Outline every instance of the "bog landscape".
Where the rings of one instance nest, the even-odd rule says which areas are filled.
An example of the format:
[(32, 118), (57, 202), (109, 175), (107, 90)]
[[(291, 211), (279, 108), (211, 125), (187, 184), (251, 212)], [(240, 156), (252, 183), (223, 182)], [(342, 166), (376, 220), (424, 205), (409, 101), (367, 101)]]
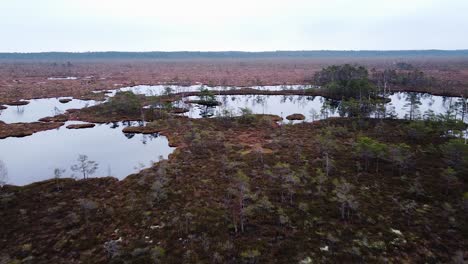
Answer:
[(369, 264), (468, 264), (468, 0), (196, 0), (72, 0), (0, 1), (0, 264)]
[(0, 263), (465, 263), (468, 213), (468, 131), (468, 52), (464, 51), (324, 52), (228, 52), (68, 53), (0, 54)]

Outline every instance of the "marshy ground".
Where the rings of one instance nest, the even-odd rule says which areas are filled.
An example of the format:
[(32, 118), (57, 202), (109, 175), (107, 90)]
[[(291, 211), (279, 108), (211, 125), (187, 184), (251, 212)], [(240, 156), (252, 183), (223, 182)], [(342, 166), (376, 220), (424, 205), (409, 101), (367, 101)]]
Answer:
[[(383, 263), (461, 263), (466, 254), (468, 212), (466, 191), (468, 159), (467, 143), (456, 134), (467, 127), (461, 122), (437, 118), (422, 120), (399, 120), (388, 118), (371, 118), (351, 114), (346, 118), (330, 118), (314, 122), (278, 123), (281, 118), (274, 115), (255, 115), (246, 110), (238, 116), (223, 115), (218, 117), (193, 119), (180, 115), (185, 109), (172, 108), (141, 108), (149, 104), (165, 104), (180, 100), (183, 95), (144, 96), (127, 92), (118, 94), (107, 102), (86, 108), (71, 110), (40, 122), (7, 124), (0, 121), (0, 138), (26, 136), (36, 132), (59, 128), (69, 119), (97, 123), (129, 121), (145, 121), (144, 126), (125, 127), (127, 133), (158, 133), (168, 138), (168, 145), (176, 148), (168, 158), (121, 180), (109, 177), (82, 179), (53, 179), (22, 186), (5, 185), (0, 190), (0, 260), (6, 263)], [(103, 81), (90, 82), (77, 79), (49, 80), (59, 83), (46, 88), (23, 89), (43, 78), (42, 73), (10, 85), (11, 79), (4, 79), (2, 102), (39, 97), (63, 96), (104, 98), (102, 94), (93, 94), (92, 90), (107, 90), (121, 73), (122, 86), (136, 78), (142, 82), (169, 81), (192, 64), (165, 64), (164, 78), (146, 73), (138, 76), (133, 70), (143, 71), (147, 65), (117, 65), (118, 74), (110, 70)], [(237, 64), (227, 76), (239, 76), (238, 67), (247, 67), (242, 80), (253, 80), (262, 72), (260, 79), (267, 78), (263, 83), (277, 84), (276, 78), (293, 83), (306, 75), (304, 70), (290, 71), (311, 65), (288, 61), (283, 68), (269, 61)], [(60, 76), (82, 76), (97, 73), (104, 75), (105, 65), (98, 64), (94, 67), (78, 64)], [(264, 94), (305, 95), (305, 91), (244, 91), (223, 91), (228, 94)], [(206, 62), (201, 63), (218, 69), (211, 80), (216, 83), (224, 67)], [(49, 68), (30, 65), (19, 65), (27, 68), (29, 73)], [(333, 98), (335, 94), (310, 90), (306, 93)], [(275, 69), (266, 74), (264, 70), (255, 71), (256, 67)], [(460, 89), (440, 93), (464, 93)], [(189, 80), (205, 82), (204, 76)], [(202, 91), (184, 95), (203, 96)], [(46, 74), (58, 76), (53, 69)], [(78, 68), (87, 73), (72, 72)], [(298, 114), (290, 119), (303, 119)], [(426, 71), (439, 71), (430, 67)]]

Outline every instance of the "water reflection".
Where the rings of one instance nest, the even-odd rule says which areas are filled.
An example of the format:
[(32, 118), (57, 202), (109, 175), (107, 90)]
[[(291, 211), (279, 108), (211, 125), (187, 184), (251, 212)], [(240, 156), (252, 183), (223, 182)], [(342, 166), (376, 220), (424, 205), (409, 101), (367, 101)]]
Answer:
[(391, 102), (386, 105), (387, 109), (394, 108), (395, 112), (397, 118), (414, 120), (421, 119), (426, 119), (435, 116), (441, 115), (466, 122), (468, 121), (467, 117), (465, 113), (467, 108), (466, 103), (467, 103), (466, 99), (459, 97), (435, 96), (427, 93), (405, 92), (398, 93), (395, 93), (389, 96)]
[[(215, 115), (226, 115), (235, 116), (240, 114), (239, 108), (250, 108), (254, 114), (271, 114), (280, 116), (284, 118), (289, 115), (296, 113), (301, 113), (305, 115), (307, 121), (311, 121), (338, 115), (335, 107), (328, 107), (330, 103), (324, 97), (318, 96), (313, 97), (307, 96), (287, 95), (289, 96), (279, 95), (224, 95), (220, 96), (216, 96), (216, 100), (220, 101), (222, 105), (215, 107), (209, 107), (189, 104), (179, 105), (190, 109), (185, 115), (194, 118), (199, 118), (205, 116), (205, 112), (210, 111)], [(196, 100), (198, 97), (187, 97), (186, 100)]]
[(75, 99), (67, 103), (61, 103), (59, 98), (47, 98), (45, 99), (37, 99), (29, 100), (30, 104), (19, 106), (7, 106), (7, 108), (3, 110), (0, 110), (0, 120), (6, 123), (29, 122), (34, 122), (44, 117), (53, 116), (64, 113), (67, 109), (80, 109), (86, 107), (95, 105), (100, 102), (89, 100), (90, 101), (83, 100), (79, 100)]
[(204, 88), (215, 91), (223, 91), (236, 90), (244, 88), (251, 88), (259, 90), (279, 91), (282, 90), (302, 90), (316, 87), (309, 85), (285, 85), (263, 86), (251, 86), (247, 87), (227, 86), (207, 86), (199, 84), (197, 85), (186, 86), (174, 85), (140, 85), (129, 87), (125, 87), (117, 89), (107, 91), (107, 95), (111, 97), (115, 95), (118, 91), (131, 91), (136, 94), (140, 94), (148, 96), (154, 96), (161, 95), (169, 93), (178, 93), (195, 92), (200, 91), (201, 88)]
[[(325, 119), (330, 117), (347, 116), (354, 116), (345, 103), (350, 103), (336, 100), (331, 100), (320, 96), (276, 95), (217, 95), (216, 100), (222, 103), (220, 106), (210, 107), (184, 103), (184, 101), (191, 100), (196, 100), (199, 98), (195, 96), (186, 97), (183, 101), (176, 102), (175, 106), (190, 109), (183, 115), (193, 118), (228, 115), (235, 116), (240, 114), (239, 108), (250, 108), (254, 114), (273, 114), (284, 118), (289, 115), (296, 113), (301, 113), (306, 117), (306, 121), (314, 121), (320, 119)], [(462, 98), (456, 97), (433, 96), (429, 94), (415, 93), (394, 93), (388, 97), (391, 102), (384, 104), (359, 104), (359, 111), (365, 116), (377, 118), (395, 118), (415, 120), (437, 116), (444, 116), (448, 118), (468, 121), (467, 106), (467, 100)]]
[(84, 154), (88, 156), (90, 160), (95, 161), (100, 165), (93, 176), (108, 176), (108, 171), (112, 170), (112, 176), (122, 179), (128, 175), (137, 172), (136, 167), (140, 169), (140, 164), (144, 164), (144, 167), (149, 167), (153, 161), (158, 161), (159, 157), (167, 158), (174, 148), (169, 147), (167, 138), (156, 134), (149, 135), (133, 134), (124, 134), (118, 127), (122, 128), (129, 125), (138, 126), (138, 122), (113, 123), (97, 125), (93, 128), (72, 130), (64, 127), (69, 124), (79, 122), (68, 122), (59, 129), (36, 133), (31, 136), (22, 138), (9, 138), (0, 140), (0, 158), (8, 168), (10, 184), (23, 185), (42, 180), (53, 178), (55, 169), (65, 170), (63, 177), (79, 176), (70, 169), (76, 162), (79, 155)]

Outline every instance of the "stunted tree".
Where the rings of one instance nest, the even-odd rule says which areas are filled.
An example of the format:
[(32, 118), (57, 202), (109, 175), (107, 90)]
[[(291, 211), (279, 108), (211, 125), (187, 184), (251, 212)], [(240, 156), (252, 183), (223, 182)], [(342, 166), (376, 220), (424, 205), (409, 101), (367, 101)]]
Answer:
[(334, 161), (331, 155), (332, 152), (336, 151), (337, 147), (337, 143), (333, 136), (330, 128), (321, 131), (321, 132), (317, 137), (317, 145), (319, 149), (319, 151), (322, 157), (323, 165), (327, 177), (328, 177), (331, 171), (334, 166)]
[(453, 168), (449, 167), (448, 167), (442, 171), (441, 175), (444, 179), (446, 183), (446, 195), (448, 195), (451, 187), (452, 186), (458, 183), (458, 179), (456, 176), (457, 173), (456, 172)]
[(2, 187), (7, 183), (8, 177), (8, 170), (5, 164), (1, 159), (0, 162), (0, 188), (4, 188)]
[(150, 192), (150, 196), (149, 198), (152, 204), (156, 204), (166, 199), (168, 195), (167, 186), (169, 183), (169, 177), (168, 179), (167, 174), (168, 166), (167, 161), (161, 161), (160, 165), (157, 171), (157, 174), (153, 183), (151, 186)]
[(342, 178), (341, 180), (336, 180), (332, 182), (335, 186), (335, 190), (333, 191), (335, 195), (334, 199), (340, 204), (341, 220), (345, 220), (350, 218), (350, 211), (358, 209), (358, 204), (357, 200), (352, 193), (353, 188), (354, 189), (353, 185)]
[(82, 174), (84, 179), (88, 178), (89, 176), (95, 173), (95, 172), (98, 168), (98, 163), (95, 161), (88, 160), (88, 156), (80, 154), (77, 160), (79, 162), (71, 167), (71, 170)]
[(443, 155), (445, 161), (447, 165), (453, 168), (457, 173), (462, 174), (467, 171), (468, 163), (468, 145), (464, 143), (464, 141), (460, 139), (453, 139), (441, 146), (441, 151)]
[(328, 178), (325, 174), (321, 168), (317, 168), (315, 177), (313, 177), (313, 181), (316, 185), (317, 191), (317, 195), (319, 195), (321, 196), (325, 194), (324, 190), (326, 186), (325, 185), (325, 184), (328, 179)]
[(229, 203), (232, 211), (232, 215), (233, 225), (237, 233), (239, 224), (241, 232), (244, 232), (244, 228), (245, 224), (247, 208), (246, 204), (248, 197), (249, 199), (250, 191), (249, 178), (245, 173), (239, 170), (236, 174), (232, 181), (231, 186), (228, 190), (228, 194), (230, 195)]
[(199, 100), (206, 103), (215, 103), (216, 101), (216, 99), (215, 94), (204, 86), (201, 86), (199, 90)]
[(402, 170), (407, 168), (411, 161), (412, 154), (410, 146), (404, 143), (399, 143), (401, 144), (397, 144), (389, 146), (388, 150), (389, 154), (389, 158), (393, 165), (398, 167), (399, 171), (399, 175), (401, 176)]
[(171, 86), (165, 86), (163, 91), (162, 94), (163, 95), (168, 96), (172, 95), (172, 94), (174, 91)]
[(460, 119), (463, 123), (466, 119), (468, 110), (468, 99), (462, 96), (463, 97), (459, 98), (455, 104), (456, 105), (457, 113), (458, 114), (460, 115)]
[(278, 162), (272, 169), (271, 173), (271, 177), (279, 182), (281, 187), (280, 193), (281, 203), (283, 203), (285, 199), (286, 195), (284, 194), (288, 194), (289, 196), (290, 203), (292, 203), (292, 199), (295, 192), (295, 186), (299, 183), (299, 179), (291, 169), (289, 164)]
[(59, 168), (55, 168), (54, 171), (54, 177), (56, 184), (56, 188), (58, 191), (61, 187), (59, 183), (59, 179), (62, 177), (66, 170), (64, 169)]

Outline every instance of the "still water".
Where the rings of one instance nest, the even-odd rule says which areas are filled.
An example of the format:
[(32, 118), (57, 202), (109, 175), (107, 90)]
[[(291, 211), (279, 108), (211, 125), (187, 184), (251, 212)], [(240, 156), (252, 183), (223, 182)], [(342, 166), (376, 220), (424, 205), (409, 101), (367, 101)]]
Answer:
[(28, 100), (30, 104), (19, 106), (7, 106), (8, 109), (0, 110), (0, 121), (7, 123), (30, 122), (34, 122), (44, 117), (53, 116), (64, 113), (67, 109), (79, 109), (90, 106), (96, 105), (98, 102), (90, 100), (82, 100), (74, 99), (67, 103), (62, 103), (58, 101), (61, 99), (66, 99), (64, 98), (46, 98), (44, 99), (36, 99)]
[(107, 95), (111, 97), (114, 96), (116, 92), (123, 91), (131, 91), (136, 94), (140, 94), (148, 96), (154, 96), (163, 94), (168, 88), (171, 93), (175, 93), (194, 92), (199, 91), (202, 87), (210, 90), (217, 91), (221, 91), (238, 90), (244, 88), (250, 88), (260, 90), (278, 91), (281, 90), (303, 90), (309, 88), (313, 88), (313, 86), (307, 85), (286, 85), (264, 86), (237, 87), (235, 86), (217, 86), (193, 85), (189, 86), (169, 85), (137, 85), (139, 86), (125, 87), (121, 88), (107, 91)]
[(169, 147), (167, 138), (159, 135), (122, 134), (123, 127), (130, 125), (138, 125), (134, 123), (125, 123), (98, 124), (93, 128), (72, 130), (65, 128), (66, 125), (81, 122), (67, 122), (65, 126), (60, 127), (59, 129), (39, 132), (25, 138), (7, 138), (0, 141), (0, 157), (8, 171), (8, 184), (23, 185), (52, 178), (54, 177), (54, 169), (59, 168), (65, 170), (62, 177), (83, 177), (80, 173), (71, 170), (71, 166), (78, 163), (77, 159), (80, 154), (88, 155), (89, 159), (98, 163), (99, 167), (91, 177), (112, 176), (121, 179), (144, 168), (150, 167), (152, 163), (158, 161), (160, 157), (167, 158), (169, 154), (173, 152), (174, 148)]
[[(23, 185), (38, 181), (54, 178), (54, 168), (64, 169), (63, 177), (82, 177), (79, 173), (71, 170), (71, 166), (77, 163), (78, 155), (83, 154), (99, 164), (99, 168), (91, 177), (108, 176), (110, 175), (121, 179), (146, 167), (159, 160), (160, 156), (166, 158), (175, 149), (170, 147), (166, 137), (155, 135), (125, 134), (121, 131), (124, 126), (139, 124), (133, 123), (118, 123), (97, 125), (93, 128), (74, 130), (65, 129), (65, 126), (73, 122), (69, 122), (59, 129), (40, 132), (24, 138), (9, 138), (0, 140), (0, 159), (8, 169), (8, 184)], [(184, 101), (200, 99), (194, 95), (175, 103), (175, 106), (188, 108), (189, 112), (183, 115), (195, 118), (223, 115), (238, 116), (241, 108), (248, 108), (255, 114), (273, 114), (285, 118), (290, 114), (301, 113), (306, 117), (306, 122), (340, 116), (340, 101), (332, 101), (320, 96), (246, 95), (216, 95), (216, 100), (221, 102), (221, 106), (209, 107), (188, 103)], [(429, 94), (413, 93), (395, 93), (388, 96), (390, 102), (385, 105), (386, 114), (398, 118), (408, 118), (410, 114), (415, 119), (424, 118), (427, 114), (440, 115), (451, 115), (460, 120), (462, 115), (463, 98), (435, 96)], [(88, 107), (101, 102), (74, 100), (64, 104), (56, 98), (30, 100), (30, 104), (22, 106), (9, 106), (4, 110), (0, 110), (0, 120), (8, 123), (36, 121), (43, 117), (61, 114), (67, 109)], [(153, 95), (163, 93), (165, 86), (139, 86), (123, 88), (119, 90), (130, 90), (138, 94)], [(198, 91), (201, 85), (187, 87), (173, 86), (173, 92)], [(255, 89), (304, 89), (304, 86), (262, 86)], [(239, 89), (235, 87), (222, 87), (222, 89)], [(468, 116), (465, 112), (465, 122), (468, 122)], [(377, 115), (372, 112), (371, 117)]]
[[(188, 100), (195, 100), (200, 99), (196, 96), (186, 97), (183, 101), (176, 103), (176, 106), (188, 108), (190, 110), (183, 115), (193, 118), (209, 117), (228, 113), (235, 116), (240, 114), (240, 108), (249, 108), (255, 114), (273, 114), (284, 118), (289, 115), (296, 113), (302, 114), (306, 117), (306, 121), (311, 121), (340, 116), (339, 109), (340, 101), (332, 101), (320, 96), (274, 95), (222, 95), (215, 97), (222, 105), (214, 107), (209, 107), (185, 103), (184, 102)], [(410, 109), (413, 109), (412, 114), (415, 119), (424, 118), (429, 112), (435, 115), (445, 115), (449, 113), (459, 119), (461, 118), (460, 112), (462, 107), (461, 98), (455, 97), (434, 96), (434, 95), (418, 93), (394, 93), (388, 97), (391, 101), (385, 105), (386, 110), (386, 114), (400, 119), (409, 118)], [(465, 115), (464, 121), (468, 122), (468, 115)], [(371, 118), (377, 115), (373, 112)]]

